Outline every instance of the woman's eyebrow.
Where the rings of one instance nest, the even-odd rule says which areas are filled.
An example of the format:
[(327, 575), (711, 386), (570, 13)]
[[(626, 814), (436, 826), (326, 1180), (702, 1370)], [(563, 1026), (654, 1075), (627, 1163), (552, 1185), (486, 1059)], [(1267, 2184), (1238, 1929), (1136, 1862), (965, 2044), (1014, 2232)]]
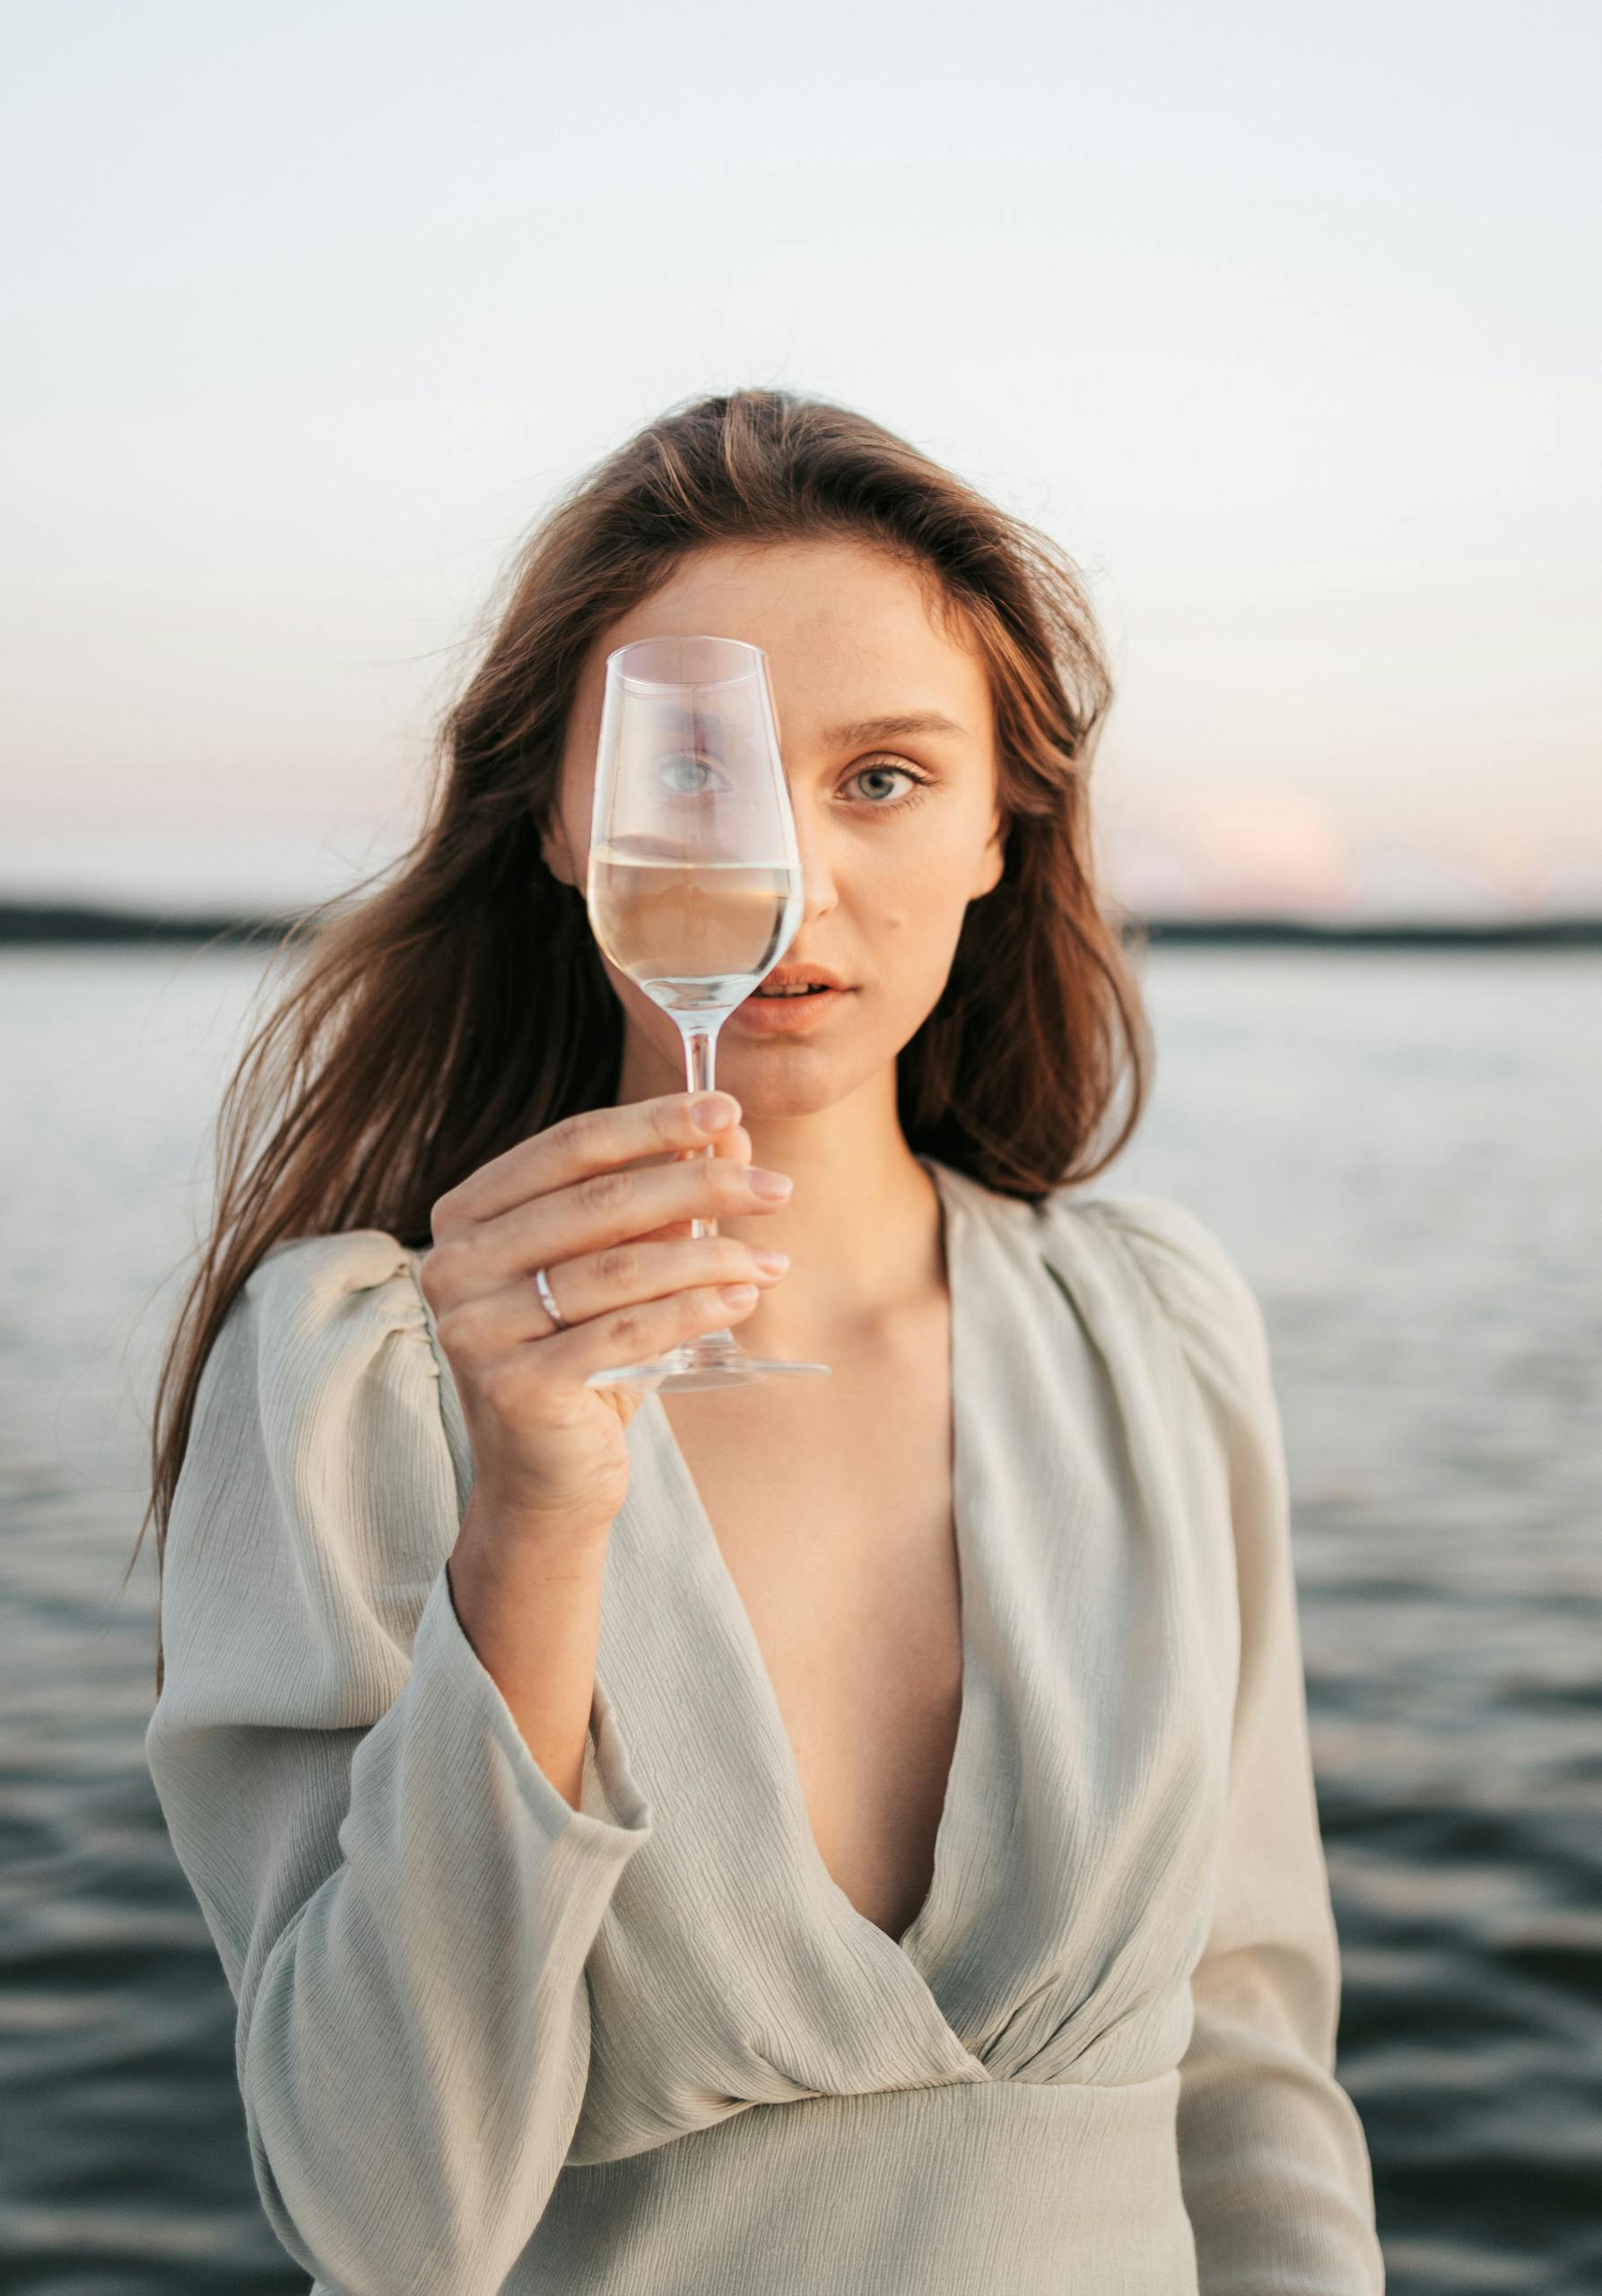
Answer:
[(876, 717), (840, 725), (827, 731), (823, 739), (831, 745), (842, 746), (920, 734), (940, 733), (962, 735), (966, 729), (938, 712), (913, 712)]

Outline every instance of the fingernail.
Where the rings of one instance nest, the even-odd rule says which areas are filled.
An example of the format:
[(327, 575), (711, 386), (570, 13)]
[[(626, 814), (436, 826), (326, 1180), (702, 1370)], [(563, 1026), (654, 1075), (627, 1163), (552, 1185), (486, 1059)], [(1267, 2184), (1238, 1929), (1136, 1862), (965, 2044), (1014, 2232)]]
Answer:
[(771, 1200), (780, 1200), (788, 1196), (793, 1187), (793, 1181), (788, 1176), (751, 1166), (747, 1170), (747, 1178), (752, 1190), (760, 1196)]
[(728, 1305), (736, 1307), (745, 1305), (757, 1297), (757, 1286), (753, 1283), (747, 1282), (719, 1286), (721, 1296)]
[(766, 1248), (753, 1249), (752, 1256), (758, 1265), (764, 1273), (777, 1275), (784, 1273), (790, 1264), (790, 1256), (779, 1250)]
[(691, 1115), (698, 1128), (706, 1132), (718, 1132), (728, 1127), (735, 1121), (735, 1109), (727, 1098), (706, 1097), (691, 1103)]

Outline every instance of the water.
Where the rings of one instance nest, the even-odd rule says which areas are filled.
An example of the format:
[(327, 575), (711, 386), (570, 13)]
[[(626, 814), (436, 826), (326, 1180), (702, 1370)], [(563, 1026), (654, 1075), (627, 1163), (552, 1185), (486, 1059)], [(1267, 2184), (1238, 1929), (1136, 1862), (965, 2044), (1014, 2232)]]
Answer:
[[(1175, 1193), (1219, 1229), (1258, 1290), (1272, 1335), (1290, 1465), (1315, 1765), (1345, 1974), (1338, 2069), (1364, 2117), (1395, 2296), (1591, 2296), (1602, 2283), (1602, 955), (1586, 951), (1419, 953), (1181, 948), (1153, 951), (1146, 978), (1162, 1052), (1157, 1100), (1136, 1144), (1101, 1185)], [(261, 972), (251, 953), (0, 950), (0, 1065), (12, 1101), (0, 1144), (0, 1502), (4, 1502), (4, 1674), (0, 1698), (0, 2288), (36, 2296), (301, 2296), (308, 2283), (266, 2231), (251, 2181), (232, 2065), (232, 2010), (207, 1932), (167, 1841), (140, 1743), (153, 1694), (154, 1534), (126, 1592), (118, 1592), (145, 1496), (144, 1447), (155, 1355), (205, 1193), (207, 1129)]]

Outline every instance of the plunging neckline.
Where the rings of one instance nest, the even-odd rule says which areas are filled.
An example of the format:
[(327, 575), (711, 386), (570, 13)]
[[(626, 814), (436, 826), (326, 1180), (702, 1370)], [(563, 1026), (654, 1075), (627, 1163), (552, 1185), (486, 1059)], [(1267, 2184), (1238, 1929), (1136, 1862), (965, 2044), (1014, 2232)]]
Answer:
[(931, 1157), (918, 1156), (936, 1187), (949, 1307), (952, 1448), (951, 1497), (959, 1587), (962, 1697), (957, 1727), (934, 1846), (930, 1885), (909, 1926), (895, 1937), (859, 1909), (831, 1874), (819, 1848), (788, 1726), (751, 1619), (658, 1392), (652, 1388), (644, 1407), (655, 1413), (667, 1468), (745, 1657), (748, 1674), (780, 1760), (796, 1846), (834, 1913), (854, 1934), (862, 1932), (911, 1964), (937, 1952), (952, 1924), (952, 1879), (955, 1834), (968, 1787), (964, 1764), (975, 1726), (974, 1658), (969, 1600), (973, 1583), (962, 1471), (969, 1453), (965, 1435), (966, 1359), (962, 1330), (965, 1287), (959, 1275), (966, 1209), (955, 1201), (949, 1173)]

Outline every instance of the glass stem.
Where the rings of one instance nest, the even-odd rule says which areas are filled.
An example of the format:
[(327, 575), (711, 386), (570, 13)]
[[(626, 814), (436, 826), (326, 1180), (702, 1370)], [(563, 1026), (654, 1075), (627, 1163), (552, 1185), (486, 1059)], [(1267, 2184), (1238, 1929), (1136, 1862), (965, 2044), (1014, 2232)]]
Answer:
[[(693, 1025), (682, 1031), (684, 1045), (687, 1083), (692, 1091), (701, 1091), (714, 1089), (716, 1031), (723, 1015), (716, 1026)], [(739, 1362), (744, 1353), (727, 1326), (701, 1335), (687, 1345), (690, 1363), (697, 1368)], [(694, 1239), (718, 1235), (717, 1220), (692, 1216), (691, 1231)], [(703, 1150), (690, 1151), (692, 1154), (711, 1156), (715, 1152), (711, 1142)]]
[[(715, 1089), (715, 1057), (717, 1030), (693, 1025), (683, 1031), (688, 1089), (695, 1092)], [(717, 1220), (692, 1217), (691, 1233), (696, 1239), (718, 1235)], [(694, 1154), (710, 1157), (715, 1152), (710, 1142), (705, 1148), (690, 1152)]]

